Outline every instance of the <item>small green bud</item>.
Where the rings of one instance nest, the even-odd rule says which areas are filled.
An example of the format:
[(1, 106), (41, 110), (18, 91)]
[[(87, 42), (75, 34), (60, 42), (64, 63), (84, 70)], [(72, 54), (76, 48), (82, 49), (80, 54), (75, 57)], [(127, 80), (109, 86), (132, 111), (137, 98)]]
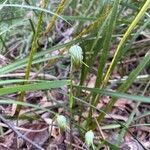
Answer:
[(58, 115), (56, 119), (59, 127), (61, 128), (59, 129), (65, 130), (67, 126), (67, 118), (66, 120), (65, 116), (61, 115)]
[(79, 68), (81, 63), (82, 63), (83, 58), (83, 54), (82, 49), (81, 47), (77, 45), (75, 45), (71, 46), (71, 48), (69, 50), (69, 52), (71, 56), (73, 62), (73, 66), (77, 69)]
[(85, 142), (87, 145), (89, 147), (93, 145), (94, 135), (93, 131), (91, 130), (87, 132), (86, 131), (85, 138)]

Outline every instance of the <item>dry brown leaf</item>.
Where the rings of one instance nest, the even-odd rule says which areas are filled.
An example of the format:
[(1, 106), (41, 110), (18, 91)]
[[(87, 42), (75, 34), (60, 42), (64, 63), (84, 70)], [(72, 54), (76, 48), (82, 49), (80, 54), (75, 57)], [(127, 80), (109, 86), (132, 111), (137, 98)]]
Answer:
[(140, 144), (133, 140), (131, 140), (127, 142), (123, 142), (123, 144), (121, 146), (121, 150), (143, 150), (143, 149)]
[[(1, 146), (7, 149), (11, 148), (12, 144), (13, 145), (15, 137), (14, 132), (9, 133), (11, 134), (6, 135), (4, 141), (1, 143), (0, 144)], [(0, 148), (0, 150), (1, 150), (1, 149)]]
[(87, 82), (87, 85), (86, 86), (90, 88), (93, 88), (95, 86), (96, 76), (95, 75), (91, 75), (91, 76)]
[[(23, 132), (25, 136), (31, 140), (35, 143), (41, 146), (43, 146), (45, 142), (46, 142), (49, 137), (49, 133), (47, 127), (46, 129), (47, 125), (44, 123), (42, 123), (38, 122), (40, 123), (29, 124), (29, 123), (25, 125), (21, 126), (28, 129), (36, 130), (40, 130), (41, 131), (33, 132)], [(26, 143), (26, 144), (28, 148), (32, 148), (32, 145), (27, 142)], [(45, 130), (42, 130), (43, 129)]]

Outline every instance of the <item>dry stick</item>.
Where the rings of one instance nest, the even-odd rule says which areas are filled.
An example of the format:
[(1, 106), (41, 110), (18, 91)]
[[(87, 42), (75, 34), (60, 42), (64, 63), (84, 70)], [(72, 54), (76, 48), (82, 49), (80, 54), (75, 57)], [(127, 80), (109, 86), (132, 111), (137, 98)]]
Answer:
[[(98, 127), (100, 133), (103, 139), (106, 140), (106, 139), (99, 124), (95, 116), (94, 118), (96, 123)], [(109, 147), (105, 145), (106, 150), (110, 150), (110, 148)]]
[[(28, 132), (35, 132), (33, 133), (41, 132), (47, 129), (49, 128), (47, 127), (46, 127), (42, 129), (36, 130), (24, 128), (16, 126), (14, 126), (15, 129)], [(3, 123), (2, 123), (0, 123), (0, 126), (7, 128), (9, 127), (5, 124)]]
[(0, 114), (0, 118), (2, 122), (4, 122), (13, 132), (14, 130), (14, 134), (15, 132), (19, 139), (20, 138), (21, 138), (28, 142), (39, 150), (44, 150), (44, 149), (32, 141), (22, 134), (10, 123)]
[[(85, 148), (82, 148), (82, 147), (72, 143), (72, 146), (78, 149), (85, 150)], [(66, 144), (70, 144), (70, 142), (66, 140), (64, 141)]]

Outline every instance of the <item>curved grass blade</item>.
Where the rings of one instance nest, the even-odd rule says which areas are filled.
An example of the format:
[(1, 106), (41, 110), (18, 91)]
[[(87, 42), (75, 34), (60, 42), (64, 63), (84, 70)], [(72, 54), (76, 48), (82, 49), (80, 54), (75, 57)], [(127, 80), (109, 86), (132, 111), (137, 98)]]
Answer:
[(122, 47), (125, 42), (130, 34), (131, 34), (132, 31), (142, 17), (147, 10), (150, 4), (150, 0), (147, 0), (144, 5), (141, 9), (140, 11), (135, 18), (127, 30), (120, 42), (115, 53), (112, 61), (106, 73), (105, 77), (103, 81), (103, 83), (104, 87), (107, 83), (112, 72), (112, 71), (116, 65), (118, 61), (121, 57), (122, 51)]
[(13, 4), (0, 4), (0, 7), (16, 7), (22, 9), (22, 8), (27, 9), (35, 10), (40, 11), (44, 11), (42, 12), (48, 13), (52, 15), (54, 15), (63, 20), (71, 26), (71, 24), (65, 19), (59, 15), (58, 15), (55, 13), (49, 10), (41, 8), (34, 6), (25, 5)]
[[(150, 63), (150, 54), (148, 53), (145, 57), (140, 63), (137, 67), (138, 68), (136, 68), (132, 71), (128, 77), (128, 79), (118, 88), (117, 92), (126, 92), (127, 90), (137, 77), (139, 74), (145, 67), (147, 65)], [(116, 103), (117, 99), (118, 98), (113, 97), (111, 101), (109, 101), (109, 103), (107, 105), (104, 109), (104, 111), (108, 113), (109, 112), (110, 112), (114, 104)], [(97, 120), (100, 121), (104, 118), (105, 114), (102, 114), (102, 113), (98, 116)], [(146, 101), (149, 103), (150, 102), (150, 98), (146, 98)], [(142, 100), (138, 100), (137, 98), (137, 101), (141, 101), (142, 103)], [(93, 126), (95, 126), (94, 123)]]
[[(3, 85), (5, 85), (17, 83), (22, 83), (26, 81), (31, 82), (48, 82), (45, 80), (32, 80), (18, 79), (11, 79), (9, 80), (0, 80), (0, 86)], [(54, 79), (54, 78), (53, 77), (53, 79)]]

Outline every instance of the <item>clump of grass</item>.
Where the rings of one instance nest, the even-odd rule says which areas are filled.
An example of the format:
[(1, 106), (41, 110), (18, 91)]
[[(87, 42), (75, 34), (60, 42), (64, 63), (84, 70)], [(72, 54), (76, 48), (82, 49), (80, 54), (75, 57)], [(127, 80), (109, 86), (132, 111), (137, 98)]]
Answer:
[[(5, 96), (5, 99), (1, 100), (0, 104), (16, 104), (17, 108), (15, 113), (18, 117), (22, 107), (22, 105), (50, 112), (55, 116), (57, 112), (24, 102), (25, 95), (26, 91), (46, 91), (67, 86), (68, 90), (68, 93), (62, 93), (69, 99), (65, 105), (66, 106), (60, 105), (65, 108), (65, 110), (70, 112), (70, 148), (73, 149), (73, 135), (72, 133), (76, 128), (80, 134), (80, 138), (83, 140), (87, 133), (90, 133), (92, 137), (92, 143), (86, 142), (87, 146), (91, 147), (94, 149), (99, 148), (105, 145), (118, 150), (127, 131), (144, 148), (142, 142), (134, 135), (129, 130), (129, 126), (134, 118), (137, 109), (142, 102), (149, 103), (149, 97), (143, 96), (148, 90), (148, 84), (145, 89), (142, 96), (137, 96), (140, 92), (129, 94), (126, 93), (136, 81), (137, 78), (140, 74), (150, 63), (150, 54), (148, 50), (149, 43), (147, 44), (144, 39), (142, 47), (145, 51), (142, 54), (141, 61), (137, 60), (137, 65), (128, 73), (122, 73), (128, 77), (118, 80), (115, 86), (111, 84), (110, 79), (113, 80), (112, 74), (117, 71), (122, 76), (120, 72), (122, 62), (128, 57), (132, 55), (139, 55), (135, 53), (142, 50), (136, 44), (136, 40), (140, 37), (145, 38), (147, 30), (145, 30), (149, 25), (149, 15), (147, 11), (150, 4), (149, 0), (141, 2), (122, 2), (118, 0), (113, 1), (103, 0), (97, 1), (91, 0), (82, 1), (80, 5), (75, 1), (62, 0), (57, 4), (57, 8), (53, 8), (52, 12), (47, 8), (51, 5), (50, 1), (42, 0), (39, 8), (39, 4), (32, 1), (21, 4), (19, 1), (7, 3), (7, 1), (0, 5), (0, 11), (2, 11), (6, 8), (10, 8), (14, 15), (11, 17), (1, 18), (1, 21), (9, 27), (5, 28), (3, 24), (0, 27), (0, 38), (1, 42), (0, 45), (2, 58), (7, 58), (8, 52), (6, 51), (16, 51), (10, 45), (14, 45), (14, 41), (20, 46), (16, 46), (17, 56), (12, 59), (9, 63), (1, 67), (0, 71), (0, 75), (8, 77), (5, 81), (0, 81), (1, 88), (0, 91), (0, 96)], [(111, 111), (117, 101), (121, 97), (137, 102), (136, 109), (133, 109), (126, 124), (119, 121), (111, 117), (117, 124), (117, 128), (122, 127), (118, 139), (114, 145), (104, 138), (100, 138), (101, 143), (97, 144), (94, 141), (94, 130), (99, 128), (99, 124), (103, 123), (106, 114), (111, 115)], [(49, 81), (45, 78), (38, 78), (38, 74), (42, 72), (49, 74), (49, 70), (55, 72), (52, 67), (58, 66), (58, 68), (63, 70), (66, 66), (60, 65), (67, 60), (71, 64), (66, 67), (70, 67), (70, 71), (64, 79), (58, 81), (56, 76), (54, 81)], [(51, 42), (60, 35), (55, 27), (58, 25), (58, 19), (62, 19), (63, 26), (61, 30), (68, 30), (68, 28), (73, 28), (73, 33), (67, 40), (70, 38), (69, 42), (56, 44)], [(102, 110), (96, 109), (103, 96), (104, 95), (110, 96), (110, 100), (106, 106), (103, 106)], [(84, 85), (88, 84), (87, 80), (91, 74), (97, 76), (92, 88), (88, 88)], [(9, 78), (11, 73), (17, 73), (19, 72), (24, 72), (24, 78)], [(19, 99), (13, 100), (7, 97), (7, 95), (21, 91)], [(45, 36), (46, 36), (46, 42), (42, 48), (38, 41)], [(146, 70), (145, 73), (148, 77), (143, 79), (147, 81), (149, 80), (149, 75)], [(75, 122), (75, 116), (79, 116), (78, 125)], [(93, 116), (98, 111), (98, 115), (94, 121)], [(88, 115), (88, 117), (83, 117), (82, 115), (85, 111)], [(33, 71), (36, 75), (31, 78), (30, 74)], [(27, 13), (31, 13), (31, 18), (26, 17)], [(21, 13), (17, 13), (16, 8), (20, 9)], [(145, 84), (142, 79), (139, 84)], [(83, 143), (83, 147), (87, 147)], [(125, 16), (127, 12), (128, 17)], [(10, 39), (16, 39), (13, 41)], [(23, 32), (20, 31), (22, 28)]]

